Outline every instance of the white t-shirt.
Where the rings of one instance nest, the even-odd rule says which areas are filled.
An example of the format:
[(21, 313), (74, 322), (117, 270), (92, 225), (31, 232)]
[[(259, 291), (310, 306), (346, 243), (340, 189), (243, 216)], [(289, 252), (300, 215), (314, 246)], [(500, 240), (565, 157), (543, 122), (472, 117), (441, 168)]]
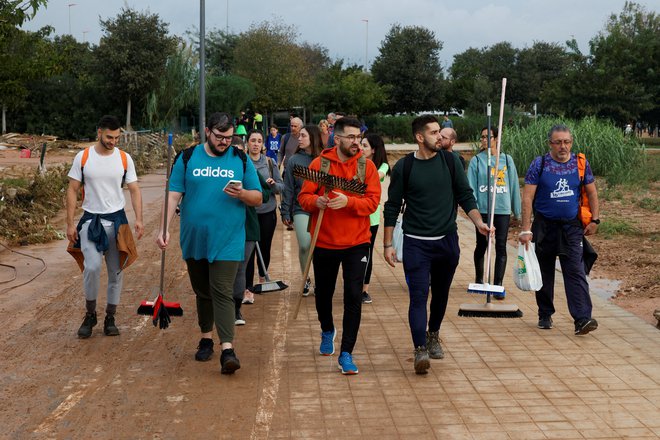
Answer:
[[(81, 207), (86, 211), (93, 214), (106, 214), (115, 212), (124, 208), (125, 200), (121, 186), (124, 170), (119, 150), (115, 147), (111, 155), (103, 156), (98, 154), (92, 146), (84, 169), (84, 183), (85, 197)], [(81, 162), (84, 150), (76, 154), (68, 177), (82, 182)], [(133, 160), (127, 153), (127, 163), (126, 184), (138, 181)]]

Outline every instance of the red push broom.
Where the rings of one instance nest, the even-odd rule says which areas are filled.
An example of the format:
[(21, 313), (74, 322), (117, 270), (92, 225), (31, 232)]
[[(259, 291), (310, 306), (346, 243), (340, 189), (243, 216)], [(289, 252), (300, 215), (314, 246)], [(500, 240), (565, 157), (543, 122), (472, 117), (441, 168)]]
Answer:
[[(152, 301), (142, 301), (137, 311), (138, 315), (147, 315), (152, 316), (153, 325), (164, 329), (168, 327), (171, 320), (171, 316), (183, 316), (183, 311), (179, 302), (168, 302), (163, 300), (164, 282), (165, 254), (165, 248), (161, 252), (160, 284), (156, 299)], [(168, 137), (168, 145), (166, 174), (165, 197), (163, 217), (163, 242), (166, 238), (169, 188), (169, 182), (171, 170), (171, 153), (173, 138), (171, 132)]]

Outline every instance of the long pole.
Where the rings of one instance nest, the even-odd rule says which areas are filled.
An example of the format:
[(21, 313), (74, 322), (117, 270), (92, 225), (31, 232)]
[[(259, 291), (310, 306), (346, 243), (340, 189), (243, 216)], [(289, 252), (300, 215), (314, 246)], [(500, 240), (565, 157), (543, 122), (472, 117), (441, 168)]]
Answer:
[(200, 100), (199, 129), (200, 143), (205, 143), (205, 75), (205, 0), (200, 0), (200, 75)]
[(226, 35), (229, 35), (229, 0), (226, 0)]
[(369, 21), (368, 19), (364, 19), (361, 21), (365, 22), (366, 26), (365, 39), (365, 60), (364, 71), (367, 72), (368, 70), (368, 27)]
[(69, 30), (68, 34), (71, 35), (72, 35), (71, 26), (71, 8), (72, 6), (76, 6), (78, 4), (73, 3), (69, 3), (71, 4), (68, 4), (68, 16)]

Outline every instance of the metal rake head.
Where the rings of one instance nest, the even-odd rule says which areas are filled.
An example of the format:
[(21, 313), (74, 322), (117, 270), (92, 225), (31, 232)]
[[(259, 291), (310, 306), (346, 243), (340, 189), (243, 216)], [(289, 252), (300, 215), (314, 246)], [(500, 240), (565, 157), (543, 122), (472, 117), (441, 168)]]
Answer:
[(313, 182), (321, 186), (325, 186), (328, 191), (335, 189), (353, 193), (359, 195), (364, 195), (368, 186), (357, 179), (352, 180), (328, 174), (317, 170), (313, 170), (303, 166), (295, 165), (293, 168), (293, 175), (296, 177)]

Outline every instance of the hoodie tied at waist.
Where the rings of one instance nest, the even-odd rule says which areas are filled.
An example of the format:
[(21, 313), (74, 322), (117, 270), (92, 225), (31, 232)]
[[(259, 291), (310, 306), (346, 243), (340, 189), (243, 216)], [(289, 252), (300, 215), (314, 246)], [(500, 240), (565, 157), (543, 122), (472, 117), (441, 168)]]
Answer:
[(80, 243), (80, 232), (83, 226), (86, 222), (91, 220), (88, 230), (88, 240), (94, 243), (98, 252), (107, 252), (109, 244), (107, 235), (103, 226), (101, 220), (109, 221), (113, 223), (119, 257), (119, 263), (120, 271), (129, 266), (137, 259), (137, 251), (131, 230), (124, 209), (121, 210), (107, 214), (93, 214), (85, 211), (77, 226), (78, 238), (75, 242), (69, 242), (67, 250), (77, 262), (82, 272), (84, 269), (84, 256), (81, 250)]
[[(580, 218), (555, 220), (546, 218), (538, 212), (536, 212), (532, 226), (532, 231), (537, 252), (543, 254), (543, 244), (549, 228), (559, 228), (558, 239), (558, 255), (567, 256), (570, 252), (575, 250), (570, 248), (568, 244), (567, 230), (571, 228), (578, 228), (583, 232), (583, 227)], [(583, 262), (585, 270), (585, 274), (589, 274), (592, 267), (596, 260), (598, 255), (584, 235), (582, 235), (582, 244)]]

